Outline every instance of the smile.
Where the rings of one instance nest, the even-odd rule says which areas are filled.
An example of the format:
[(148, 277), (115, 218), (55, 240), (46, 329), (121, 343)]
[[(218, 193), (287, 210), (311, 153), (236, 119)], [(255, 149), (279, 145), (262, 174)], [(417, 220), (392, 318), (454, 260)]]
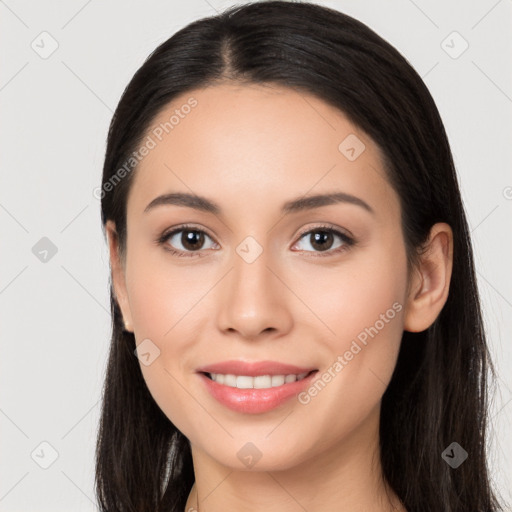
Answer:
[(255, 377), (251, 376), (227, 374), (215, 373), (206, 373), (207, 376), (217, 383), (225, 386), (234, 387), (240, 389), (264, 389), (276, 387), (304, 379), (310, 372), (304, 372), (300, 374), (278, 375), (263, 375)]
[(309, 372), (299, 374), (250, 376), (229, 374), (212, 374), (204, 372), (197, 373), (203, 383), (207, 392), (220, 404), (235, 412), (247, 414), (256, 414), (268, 412), (288, 402), (293, 398), (298, 396), (304, 389), (310, 386), (314, 378), (319, 374), (318, 370), (313, 370)]

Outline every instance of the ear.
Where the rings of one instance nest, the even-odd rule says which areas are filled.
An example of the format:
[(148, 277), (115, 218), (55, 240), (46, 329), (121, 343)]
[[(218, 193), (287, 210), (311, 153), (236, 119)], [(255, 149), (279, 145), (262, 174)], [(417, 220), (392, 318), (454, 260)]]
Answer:
[(424, 251), (420, 257), (420, 265), (414, 271), (409, 291), (404, 319), (404, 330), (412, 332), (419, 332), (423, 331), (433, 324), (441, 311), (448, 297), (453, 261), (453, 234), (450, 226), (446, 223), (437, 223), (432, 228)]
[(133, 332), (133, 327), (132, 318), (127, 295), (126, 286), (124, 262), (121, 257), (119, 250), (119, 242), (115, 224), (111, 219), (106, 222), (106, 233), (109, 247), (112, 284), (114, 290), (115, 298), (121, 310), (126, 331)]

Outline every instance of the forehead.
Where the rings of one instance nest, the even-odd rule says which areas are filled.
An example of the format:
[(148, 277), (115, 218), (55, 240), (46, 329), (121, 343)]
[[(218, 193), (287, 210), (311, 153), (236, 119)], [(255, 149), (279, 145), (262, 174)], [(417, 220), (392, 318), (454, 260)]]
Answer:
[(336, 190), (364, 197), (378, 209), (378, 202), (398, 201), (386, 179), (379, 149), (365, 133), (350, 122), (343, 113), (314, 96), (276, 85), (258, 85), (222, 84), (195, 90), (182, 94), (161, 110), (153, 120), (146, 134), (146, 140), (151, 139), (151, 149), (138, 165), (130, 194), (128, 209), (141, 213), (152, 199), (161, 194), (179, 191), (215, 198), (217, 202), (233, 208), (268, 209), (274, 202), (278, 208), (288, 199), (296, 196)]

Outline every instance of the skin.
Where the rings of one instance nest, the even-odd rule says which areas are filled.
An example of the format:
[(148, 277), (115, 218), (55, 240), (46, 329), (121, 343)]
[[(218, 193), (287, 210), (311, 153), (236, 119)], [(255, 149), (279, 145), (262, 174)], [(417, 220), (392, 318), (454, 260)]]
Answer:
[[(114, 223), (106, 223), (114, 289), (127, 329), (134, 332), (137, 345), (149, 337), (161, 353), (149, 366), (140, 365), (151, 394), (164, 413), (190, 441), (196, 480), (184, 510), (217, 511), (374, 511), (405, 510), (382, 479), (379, 459), (378, 432), (381, 400), (395, 366), (403, 330), (421, 332), (432, 324), (447, 300), (452, 266), (452, 230), (444, 222), (434, 225), (420, 265), (408, 276), (398, 197), (385, 177), (378, 146), (342, 113), (313, 96), (282, 87), (225, 83), (186, 93), (162, 110), (151, 126), (164, 122), (192, 95), (199, 104), (143, 159), (137, 170), (128, 199), (126, 260), (119, 253)], [(229, 359), (281, 361), (326, 371), (366, 327), (372, 326), (396, 301), (402, 308), (307, 405), (293, 398), (272, 411), (254, 415), (231, 411), (215, 400), (205, 389), (195, 370), (200, 366)], [(200, 256), (178, 258), (154, 242), (166, 229), (188, 222), (206, 233)], [(375, 215), (354, 204), (340, 203), (282, 216), (280, 206), (289, 199), (331, 191), (343, 191), (361, 198), (373, 208)], [(160, 206), (144, 214), (144, 209), (158, 194), (189, 191), (216, 201), (224, 212), (219, 216), (176, 205)], [(331, 253), (345, 242), (334, 235), (329, 257), (316, 248), (311, 235), (298, 236), (325, 223), (350, 232), (358, 243), (340, 253)], [(365, 145), (365, 150), (352, 162), (337, 148), (348, 134), (355, 134)], [(264, 249), (261, 255), (249, 265), (235, 249), (249, 235)], [(244, 465), (236, 454), (249, 441), (263, 454), (251, 469)], [(186, 252), (180, 233), (165, 243)]]

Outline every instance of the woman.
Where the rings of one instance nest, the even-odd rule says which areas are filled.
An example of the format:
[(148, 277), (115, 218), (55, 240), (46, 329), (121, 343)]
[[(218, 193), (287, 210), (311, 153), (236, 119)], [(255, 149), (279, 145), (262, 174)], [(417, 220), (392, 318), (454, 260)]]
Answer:
[(435, 103), (420, 77), (395, 49), (362, 23), (342, 13), (312, 4), (270, 1), (248, 4), (190, 24), (158, 47), (136, 73), (121, 98), (109, 130), (102, 185), (102, 219), (110, 251), (113, 330), (97, 449), (96, 486), (102, 511), (332, 510), (341, 511), (494, 511), (499, 508), (489, 483), (485, 446), (488, 372), (492, 369), (485, 339), (469, 233), (447, 137)]

